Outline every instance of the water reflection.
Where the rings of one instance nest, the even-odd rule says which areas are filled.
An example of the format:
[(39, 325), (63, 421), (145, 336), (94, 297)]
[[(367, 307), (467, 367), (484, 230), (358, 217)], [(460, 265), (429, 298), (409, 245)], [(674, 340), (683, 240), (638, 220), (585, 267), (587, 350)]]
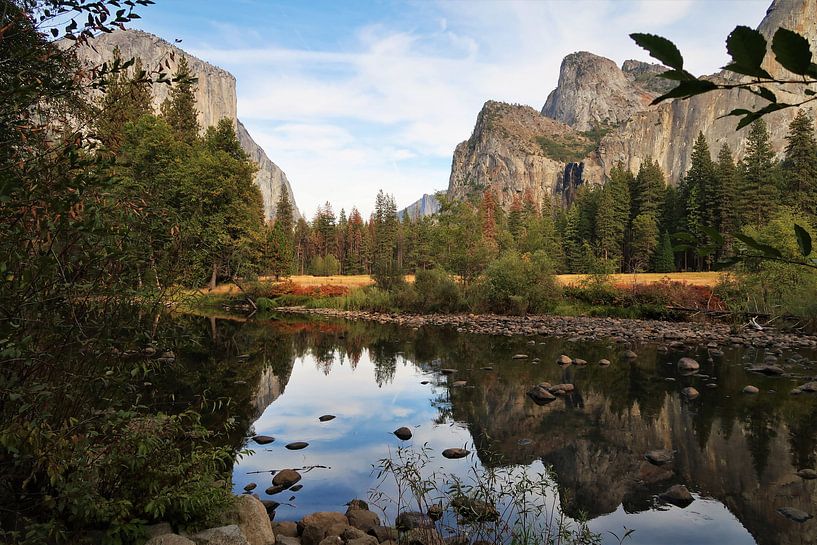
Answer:
[[(790, 396), (787, 392), (804, 378), (770, 378), (745, 372), (746, 362), (763, 360), (765, 353), (729, 350), (709, 363), (706, 350), (693, 355), (703, 364), (698, 376), (681, 376), (674, 364), (683, 353), (661, 353), (651, 346), (635, 347), (640, 357), (633, 362), (619, 358), (619, 346), (546, 339), (530, 345), (526, 339), (466, 335), (439, 329), (410, 330), (362, 324), (287, 321), (245, 324), (248, 361), (262, 364), (254, 392), (255, 432), (275, 436), (276, 442), (262, 447), (249, 443), (255, 454), (239, 461), (233, 474), (237, 493), (252, 480), (262, 492), (270, 482), (265, 470), (306, 467), (302, 490), (261, 497), (280, 502), (277, 519), (296, 519), (315, 510), (343, 510), (343, 504), (354, 497), (364, 497), (375, 481), (371, 466), (401, 444), (390, 432), (403, 425), (412, 427), (416, 447), (427, 443), (437, 454), (446, 447), (474, 445), (479, 462), (486, 467), (528, 466), (535, 470), (553, 466), (561, 509), (571, 517), (588, 517), (595, 531), (636, 529), (628, 543), (717, 543), (802, 544), (815, 542), (815, 520), (800, 525), (777, 514), (777, 507), (789, 506), (814, 514), (817, 503), (817, 483), (798, 478), (797, 469), (814, 466), (817, 455), (817, 396)], [(574, 383), (573, 393), (545, 406), (534, 405), (525, 395), (530, 386), (543, 381)], [(656, 495), (675, 483), (686, 484), (697, 500), (685, 509), (667, 506)], [(643, 453), (658, 447), (676, 451), (670, 467), (657, 468), (644, 461)], [(589, 361), (589, 366), (560, 368), (554, 362), (562, 352)], [(452, 471), (463, 471), (465, 463), (436, 457), (433, 465)], [(695, 401), (686, 401), (678, 392), (691, 385), (702, 393)], [(814, 374), (810, 364), (786, 364), (794, 374)], [(310, 442), (306, 450), (288, 451), (283, 446), (292, 441)], [(742, 388), (750, 383), (762, 389), (760, 396), (741, 395)], [(601, 357), (613, 361), (609, 367), (594, 365)], [(318, 422), (321, 414), (337, 415), (331, 422)], [(516, 352), (530, 355), (527, 360), (512, 360)], [(439, 373), (444, 367), (457, 370), (450, 377)], [(453, 387), (454, 381), (468, 381), (463, 387)], [(604, 542), (617, 542), (607, 534)]]

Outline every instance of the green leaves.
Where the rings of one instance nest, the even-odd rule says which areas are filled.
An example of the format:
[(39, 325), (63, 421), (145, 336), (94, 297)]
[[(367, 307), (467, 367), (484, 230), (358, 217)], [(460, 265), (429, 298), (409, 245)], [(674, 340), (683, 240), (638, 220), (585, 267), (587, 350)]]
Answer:
[(673, 42), (663, 37), (651, 34), (638, 33), (634, 33), (629, 35), (639, 46), (648, 51), (650, 55), (668, 67), (681, 71), (683, 70), (683, 58), (680, 52)]
[(733, 62), (723, 68), (733, 72), (745, 75), (764, 78), (772, 78), (761, 66), (767, 51), (767, 41), (760, 32), (745, 26), (738, 26), (730, 34), (726, 40), (727, 50)]
[(733, 236), (742, 242), (747, 246), (755, 250), (759, 251), (762, 255), (758, 257), (763, 257), (775, 259), (782, 259), (783, 256), (780, 250), (769, 245), (762, 243), (747, 235), (742, 233), (735, 233)]
[(788, 70), (799, 75), (815, 74), (811, 60), (812, 56), (808, 40), (802, 36), (794, 32), (784, 28), (779, 28), (775, 33), (772, 42), (772, 50), (778, 63)]
[(716, 84), (708, 80), (700, 79), (683, 80), (675, 88), (653, 100), (651, 104), (657, 104), (671, 98), (687, 98), (714, 90), (718, 88)]
[(804, 258), (810, 255), (812, 251), (812, 240), (810, 234), (803, 227), (798, 224), (794, 224), (794, 230), (798, 246), (801, 253)]

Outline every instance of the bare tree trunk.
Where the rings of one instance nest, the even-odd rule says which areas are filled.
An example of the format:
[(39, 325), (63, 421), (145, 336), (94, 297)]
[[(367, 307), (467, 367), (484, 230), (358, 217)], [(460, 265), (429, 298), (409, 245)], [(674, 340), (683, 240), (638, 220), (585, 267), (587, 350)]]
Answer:
[(211, 290), (215, 289), (217, 280), (218, 264), (218, 263), (214, 261), (212, 270), (211, 277), (209, 284), (209, 289)]

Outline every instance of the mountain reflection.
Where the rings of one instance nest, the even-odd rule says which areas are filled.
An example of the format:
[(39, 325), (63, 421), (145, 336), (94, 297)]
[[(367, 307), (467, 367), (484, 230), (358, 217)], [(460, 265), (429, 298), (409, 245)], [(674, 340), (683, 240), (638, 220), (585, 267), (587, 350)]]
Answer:
[[(573, 518), (583, 516), (597, 520), (602, 530), (606, 519), (666, 509), (655, 497), (672, 484), (685, 484), (699, 499), (686, 510), (703, 509), (709, 497), (726, 507), (760, 544), (813, 544), (814, 520), (800, 526), (776, 513), (784, 505), (812, 513), (817, 505), (817, 483), (798, 478), (797, 470), (814, 466), (817, 455), (817, 396), (790, 396), (792, 378), (769, 378), (745, 372), (746, 363), (763, 360), (763, 351), (728, 350), (710, 363), (705, 350), (693, 355), (702, 364), (699, 376), (680, 376), (675, 363), (684, 353), (662, 353), (650, 346), (634, 347), (640, 358), (631, 362), (619, 357), (620, 346), (545, 339), (530, 345), (527, 339), (464, 335), (451, 330), (424, 328), (415, 331), (371, 324), (292, 321), (247, 324), (252, 359), (263, 353), (263, 368), (256, 382), (254, 412), (257, 416), (284, 393), (296, 361), (312, 362), (313, 368), (331, 382), (337, 367), (355, 370), (362, 361), (373, 367), (370, 375), (379, 389), (391, 385), (399, 368), (414, 365), (420, 374), (411, 387), (423, 388), (425, 402), (432, 415), (423, 425), (458, 423), (467, 429), (483, 466), (544, 464), (554, 467), (562, 511)], [(530, 386), (542, 382), (575, 384), (573, 392), (545, 406), (537, 406), (525, 395)], [(655, 448), (676, 451), (673, 464), (660, 468), (645, 462), (644, 453)], [(560, 367), (554, 363), (561, 353), (590, 361), (586, 367)], [(376, 429), (362, 436), (374, 447), (387, 443), (386, 429)], [(702, 395), (690, 402), (679, 394), (685, 386), (695, 386)], [(750, 383), (762, 389), (759, 396), (742, 395), (741, 388)], [(327, 447), (338, 451), (351, 446), (339, 439)], [(343, 489), (343, 493), (364, 496), (366, 482), (360, 490)], [(689, 543), (703, 542), (690, 526)], [(353, 400), (358, 390), (345, 384), (346, 395)], [(601, 357), (613, 361), (607, 368), (595, 364)], [(529, 360), (511, 360), (515, 353), (529, 354)], [(426, 376), (430, 384), (419, 387), (420, 376)], [(455, 369), (448, 378), (439, 369)], [(454, 381), (467, 381), (454, 388)]]

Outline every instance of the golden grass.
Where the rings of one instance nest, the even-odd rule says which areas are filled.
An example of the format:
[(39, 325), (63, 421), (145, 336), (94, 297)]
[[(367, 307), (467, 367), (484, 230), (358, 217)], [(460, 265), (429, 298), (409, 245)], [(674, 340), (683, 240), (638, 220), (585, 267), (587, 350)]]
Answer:
[[(659, 273), (617, 274), (610, 275), (611, 282), (618, 286), (627, 286), (649, 284), (659, 282), (665, 279), (700, 286), (714, 287), (724, 273), (716, 272), (688, 272), (684, 273)], [(373, 278), (369, 275), (340, 275), (328, 276), (297, 275), (287, 278), (298, 286), (311, 287), (329, 285), (346, 287), (352, 289), (360, 288), (375, 284)], [(229, 295), (237, 295), (241, 291), (233, 284), (221, 284), (213, 290), (202, 288), (200, 292), (206, 294)], [(576, 285), (586, 279), (589, 275), (575, 274), (565, 274), (556, 276), (560, 284), (568, 286)], [(258, 279), (265, 282), (272, 282), (274, 277), (262, 277)], [(414, 283), (414, 275), (406, 275), (406, 282)]]

